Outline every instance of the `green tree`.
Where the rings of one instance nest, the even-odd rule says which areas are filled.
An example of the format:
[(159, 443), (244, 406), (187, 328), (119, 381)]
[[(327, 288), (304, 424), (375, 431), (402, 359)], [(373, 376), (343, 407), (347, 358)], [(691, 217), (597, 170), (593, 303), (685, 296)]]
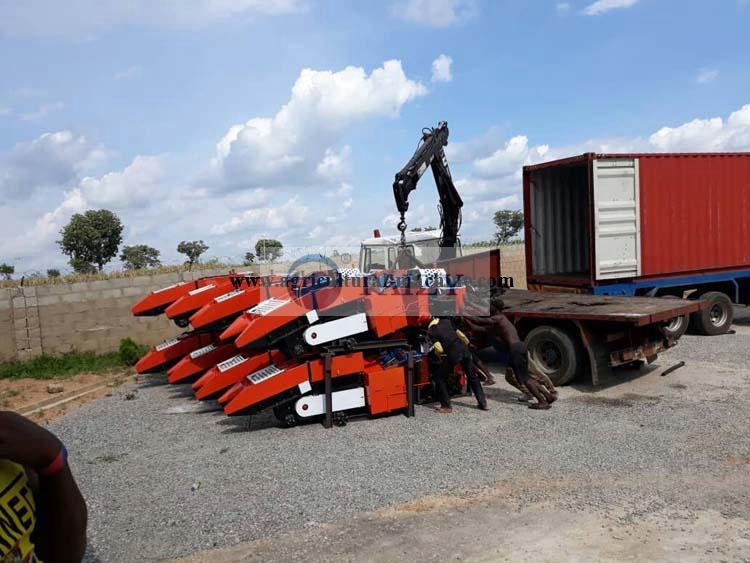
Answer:
[(506, 244), (521, 231), (524, 225), (524, 218), (523, 211), (517, 210), (501, 210), (494, 213), (494, 222), (496, 229), (495, 238), (498, 244)]
[(178, 244), (177, 249), (178, 252), (186, 255), (187, 259), (186, 263), (190, 266), (194, 265), (202, 254), (206, 252), (209, 248), (201, 239), (197, 241), (182, 241)]
[(102, 270), (104, 265), (116, 256), (118, 248), (122, 240), (123, 225), (117, 215), (110, 211), (103, 210), (89, 210), (82, 214), (74, 214), (69, 223), (61, 231), (62, 238), (58, 242), (63, 253), (70, 257), (70, 264), (77, 273), (91, 273)]
[(124, 246), (119, 258), (123, 262), (125, 270), (137, 270), (147, 268), (153, 268), (158, 267), (162, 264), (159, 259), (160, 252), (156, 249), (147, 245), (133, 245), (129, 246)]
[(262, 261), (271, 261), (275, 260), (281, 256), (283, 252), (283, 246), (280, 241), (273, 239), (259, 239), (256, 243), (255, 248), (256, 254)]
[(60, 277), (61, 274), (59, 269), (51, 268), (47, 269), (46, 273), (48, 278), (55, 278)]
[(250, 266), (255, 264), (256, 255), (252, 252), (247, 252), (245, 253), (243, 263), (244, 266)]
[(14, 266), (5, 263), (1, 263), (0, 266), (0, 273), (6, 280), (10, 280), (12, 275), (14, 274), (15, 270)]

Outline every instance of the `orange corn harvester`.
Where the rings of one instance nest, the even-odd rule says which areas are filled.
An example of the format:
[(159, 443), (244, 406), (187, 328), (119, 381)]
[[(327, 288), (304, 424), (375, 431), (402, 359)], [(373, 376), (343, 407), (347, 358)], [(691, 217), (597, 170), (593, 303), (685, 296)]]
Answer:
[[(227, 415), (248, 415), (270, 409), (285, 427), (321, 418), (327, 426), (346, 423), (347, 417), (356, 415), (373, 416), (402, 412), (413, 417), (414, 398), (430, 387), (428, 362), (422, 360), (422, 352), (430, 348), (425, 329), (431, 317), (432, 298), (441, 298), (434, 285), (427, 284), (425, 274), (441, 275), (438, 269), (394, 273), (403, 281), (413, 280), (417, 285), (372, 286), (365, 283), (335, 287), (291, 287), (278, 280), (250, 287), (238, 287), (232, 276), (214, 276), (153, 292), (134, 307), (134, 314), (164, 314), (194, 329), (155, 347), (139, 361), (135, 368), (141, 373), (167, 372), (170, 384), (193, 378), (192, 389), (199, 400), (216, 399)], [(454, 306), (459, 309), (463, 295), (459, 290)]]

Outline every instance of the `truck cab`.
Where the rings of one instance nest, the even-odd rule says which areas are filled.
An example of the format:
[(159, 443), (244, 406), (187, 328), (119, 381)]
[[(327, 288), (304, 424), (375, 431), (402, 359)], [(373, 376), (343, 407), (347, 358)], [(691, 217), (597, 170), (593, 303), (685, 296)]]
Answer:
[[(366, 239), (361, 242), (359, 261), (359, 270), (363, 273), (380, 270), (393, 270), (398, 269), (397, 260), (399, 253), (400, 235), (382, 236), (376, 231), (376, 236)], [(424, 231), (410, 231), (406, 233), (407, 251), (413, 255), (418, 261), (425, 265), (432, 264), (438, 261), (440, 256), (440, 236), (438, 230), (428, 230)], [(461, 247), (459, 242), (456, 249), (456, 256), (461, 256)]]

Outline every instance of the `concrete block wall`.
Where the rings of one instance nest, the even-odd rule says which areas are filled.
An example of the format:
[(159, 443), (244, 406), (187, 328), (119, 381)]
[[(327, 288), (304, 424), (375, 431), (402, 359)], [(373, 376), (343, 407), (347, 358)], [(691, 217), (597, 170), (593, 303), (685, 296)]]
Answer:
[[(130, 313), (130, 306), (141, 297), (154, 290), (182, 281), (187, 281), (208, 275), (226, 273), (226, 270), (202, 270), (196, 271), (74, 283), (7, 288), (0, 289), (0, 362), (27, 359), (43, 354), (56, 355), (72, 351), (90, 351), (101, 353), (116, 351), (122, 338), (130, 337), (139, 344), (154, 345), (182, 331), (164, 316), (135, 318)], [(513, 276), (515, 288), (526, 288), (525, 257), (523, 244), (501, 248), (502, 276)], [(252, 268), (265, 274), (273, 266), (275, 273), (286, 273), (289, 266), (284, 263)]]
[(57, 355), (72, 351), (112, 352), (118, 349), (121, 338), (130, 337), (139, 344), (154, 345), (177, 334), (182, 330), (164, 316), (137, 318), (131, 315), (130, 308), (134, 302), (151, 291), (182, 281), (187, 281), (203, 276), (226, 272), (224, 270), (210, 271), (198, 271), (51, 285), (32, 286), (0, 289), (0, 361), (24, 360), (43, 354)]

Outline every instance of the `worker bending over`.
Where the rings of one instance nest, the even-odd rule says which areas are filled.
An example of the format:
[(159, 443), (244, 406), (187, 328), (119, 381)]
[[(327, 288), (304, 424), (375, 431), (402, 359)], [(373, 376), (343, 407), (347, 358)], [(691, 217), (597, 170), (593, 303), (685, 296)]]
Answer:
[(440, 413), (451, 413), (452, 409), (449, 394), (447, 388), (447, 381), (455, 366), (460, 365), (467, 379), (468, 385), (473, 392), (477, 400), (479, 410), (489, 410), (482, 386), (477, 373), (469, 346), (469, 340), (455, 325), (452, 318), (448, 317), (433, 318), (428, 327), (428, 334), (433, 343), (432, 351), (435, 355), (436, 364), (433, 376), (437, 398), (441, 406), (435, 410)]
[(500, 352), (503, 346), (510, 352), (510, 362), (512, 370), (506, 370), (506, 381), (523, 393), (521, 400), (527, 401), (534, 397), (539, 401), (528, 405), (532, 409), (549, 409), (551, 405), (557, 398), (557, 392), (549, 378), (540, 374), (529, 374), (528, 365), (528, 352), (525, 343), (521, 341), (515, 327), (505, 316), (502, 312), (504, 305), (502, 300), (498, 295), (490, 299), (490, 317), (470, 316), (464, 316), (463, 320), (474, 333), (487, 335), (490, 339), (492, 345)]

